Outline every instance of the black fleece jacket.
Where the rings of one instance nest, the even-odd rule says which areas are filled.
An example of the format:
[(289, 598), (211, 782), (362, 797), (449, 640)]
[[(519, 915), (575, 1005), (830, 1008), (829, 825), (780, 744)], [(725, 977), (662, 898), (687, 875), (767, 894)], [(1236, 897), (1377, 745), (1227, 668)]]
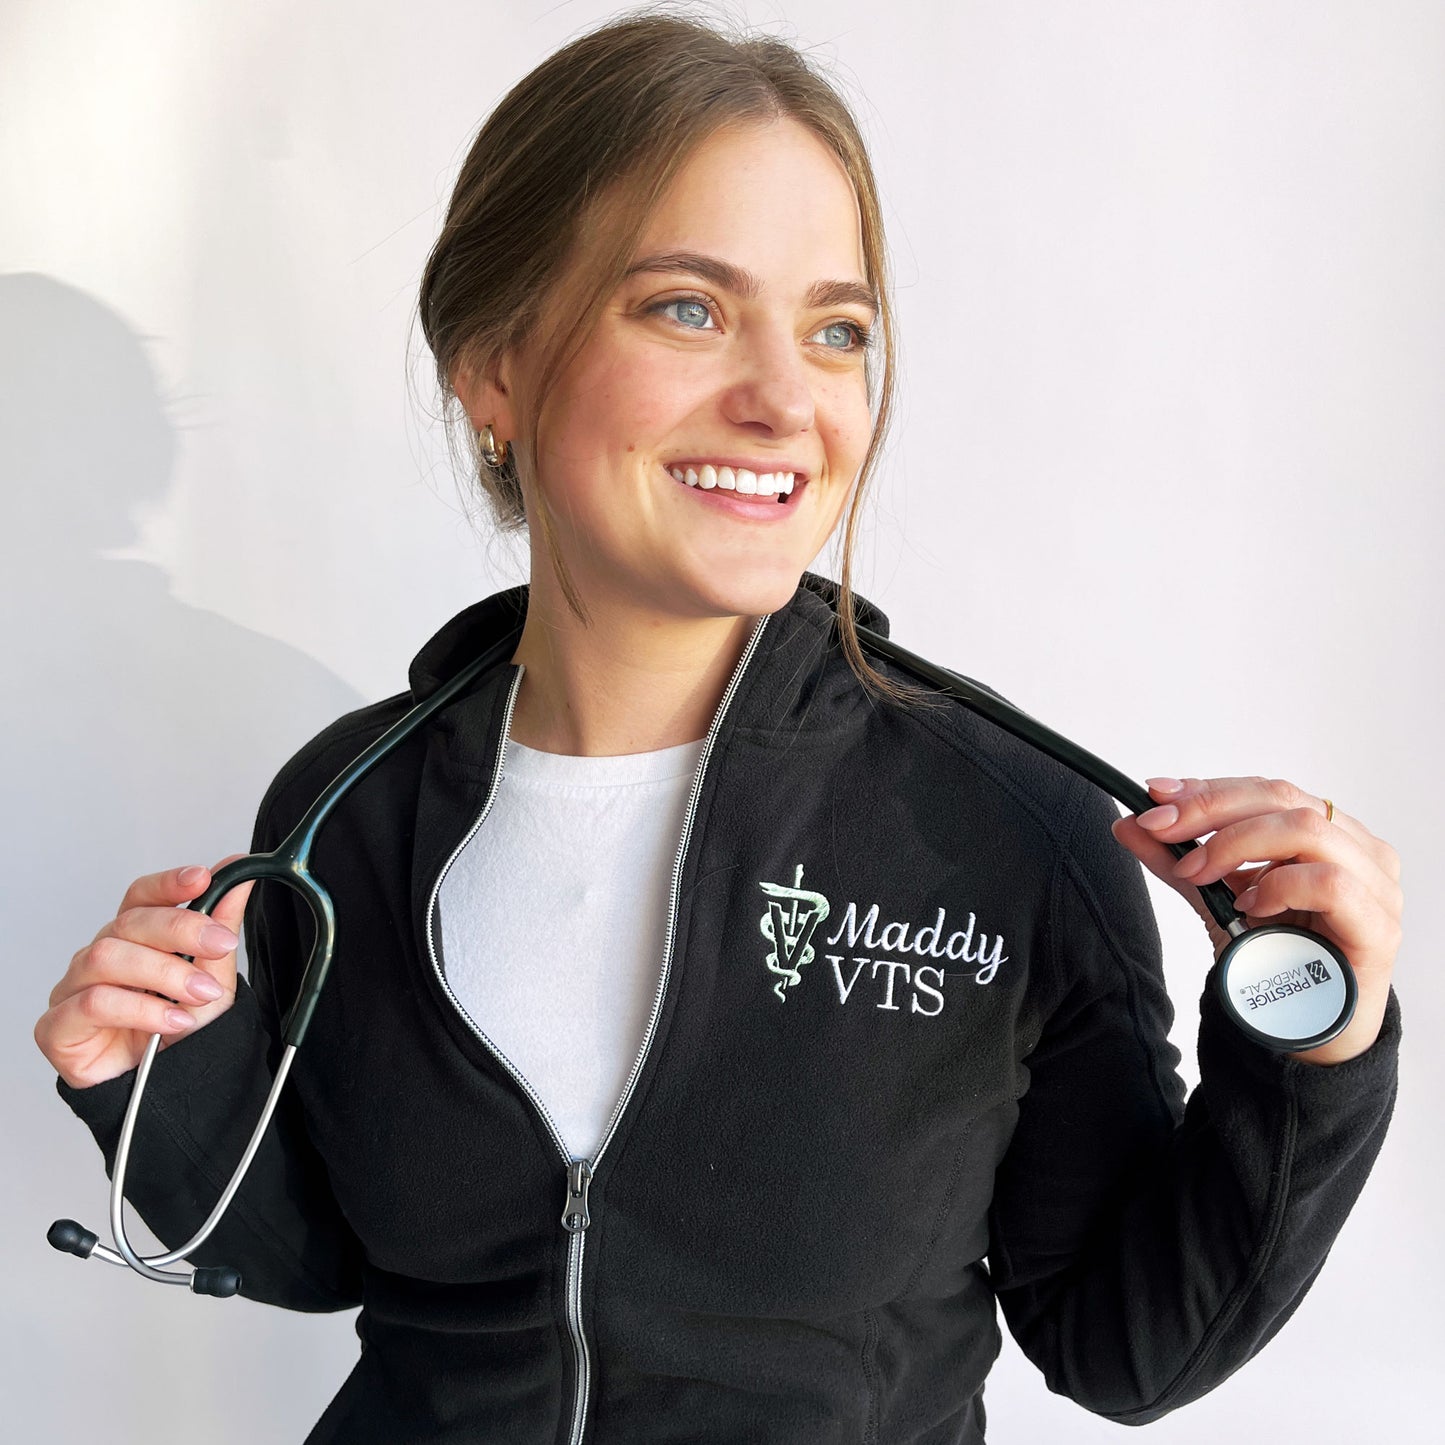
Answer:
[[(534, 1096), (449, 994), (435, 920), (440, 877), (473, 829), (485, 824), (520, 669), (503, 665), (357, 785), (322, 830), (312, 864), (338, 902), (337, 958), (271, 1136), (203, 1261), (239, 1267), (248, 1297), (306, 1311), (360, 1306), (360, 1360), (309, 1438), (318, 1442), (778, 1442), (974, 1442), (983, 1440), (982, 1384), (999, 1346), (994, 1301), (1051, 1388), (1114, 1420), (1141, 1424), (1205, 1393), (1256, 1352), (1291, 1314), (1320, 1267), (1379, 1149), (1394, 1099), (1398, 1007), (1371, 1051), (1332, 1069), (1271, 1056), (1240, 1037), (1205, 990), (1199, 1047), (1202, 1082), (1186, 1105), (1171, 1045), (1157, 931), (1138, 864), (1109, 834), (1117, 809), (1099, 790), (955, 703), (903, 709), (867, 698), (835, 644), (832, 584), (808, 575), (789, 605), (761, 621), (724, 697), (703, 752), (674, 869), (666, 953), (642, 1055), (584, 1183)], [(250, 978), (225, 1016), (159, 1055), (135, 1148), (129, 1196), (162, 1240), (177, 1242), (205, 1215), (253, 1126), (311, 928), (285, 889), (259, 889), (245, 921)], [(521, 629), (527, 592), (514, 588), (462, 612), (421, 650), (406, 693), (342, 717), (288, 762), (261, 803), (253, 847), (272, 848), (330, 779), (385, 727), (491, 641)], [(64, 1095), (111, 1159), (132, 1076)], [(859, 620), (883, 631), (883, 617), (861, 602)], [(550, 987), (547, 958), (537, 958), (535, 989)]]

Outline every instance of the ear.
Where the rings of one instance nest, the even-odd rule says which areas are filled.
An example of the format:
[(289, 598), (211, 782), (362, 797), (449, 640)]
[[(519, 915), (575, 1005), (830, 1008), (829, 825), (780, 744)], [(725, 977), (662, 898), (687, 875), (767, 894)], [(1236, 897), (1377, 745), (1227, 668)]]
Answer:
[(512, 382), (513, 368), (511, 356), (505, 356), (483, 368), (470, 361), (460, 362), (453, 376), (453, 386), (476, 432), (490, 422), (497, 442), (512, 442), (517, 434), (517, 416)]

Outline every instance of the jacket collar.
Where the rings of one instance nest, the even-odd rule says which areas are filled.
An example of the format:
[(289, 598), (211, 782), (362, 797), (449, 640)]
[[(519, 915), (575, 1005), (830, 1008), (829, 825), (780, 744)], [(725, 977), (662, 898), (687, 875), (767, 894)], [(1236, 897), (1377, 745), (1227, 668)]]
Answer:
[[(819, 702), (828, 705), (822, 714), (830, 725), (862, 701), (857, 682), (835, 641), (837, 584), (829, 578), (805, 572), (791, 600), (782, 608), (767, 617), (761, 639), (748, 668), (735, 712), (737, 725), (765, 727), (819, 727)], [(525, 584), (496, 593), (464, 610), (445, 623), (420, 649), (409, 668), (412, 695), (418, 701), (431, 694), (483, 649), (511, 633), (519, 639), (525, 619), (529, 588)], [(888, 620), (878, 608), (855, 593), (854, 617), (858, 624), (887, 636)]]

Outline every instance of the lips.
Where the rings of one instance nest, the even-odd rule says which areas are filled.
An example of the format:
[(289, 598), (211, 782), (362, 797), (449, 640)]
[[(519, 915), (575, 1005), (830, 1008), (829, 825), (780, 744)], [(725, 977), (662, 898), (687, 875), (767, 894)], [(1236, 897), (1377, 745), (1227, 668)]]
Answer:
[(674, 461), (663, 465), (673, 479), (698, 490), (735, 492), (738, 496), (785, 499), (808, 477), (805, 471), (770, 461), (726, 461), (709, 459)]
[[(700, 504), (754, 521), (780, 521), (794, 510), (792, 503), (805, 486), (805, 477), (800, 475), (796, 477), (791, 494), (781, 493), (766, 495), (750, 494), (718, 485), (708, 488), (696, 483), (691, 485), (673, 475), (669, 467), (663, 466), (669, 481), (691, 493)], [(696, 475), (698, 464), (671, 464), (686, 473), (690, 465)]]

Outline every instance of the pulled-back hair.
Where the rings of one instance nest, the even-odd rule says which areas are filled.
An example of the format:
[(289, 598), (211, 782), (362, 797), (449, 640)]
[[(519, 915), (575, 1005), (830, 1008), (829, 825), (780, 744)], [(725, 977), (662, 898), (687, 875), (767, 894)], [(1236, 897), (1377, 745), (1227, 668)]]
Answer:
[[(912, 694), (872, 668), (859, 645), (853, 614), (852, 571), (861, 504), (891, 417), (896, 343), (883, 223), (872, 166), (858, 125), (845, 99), (799, 50), (780, 38), (727, 33), (689, 14), (652, 7), (627, 13), (567, 43), (514, 86), (485, 120), (461, 168), (441, 232), (426, 263), (419, 294), (419, 317), (433, 356), (447, 424), (461, 420), (474, 472), (503, 531), (527, 524), (515, 445), (500, 466), (489, 465), (454, 390), (459, 372), (493, 376), (502, 356), (529, 336), (536, 349), (535, 389), (516, 425), (535, 459), (538, 425), (550, 389), (589, 337), (637, 249), (654, 208), (695, 149), (724, 126), (790, 119), (808, 128), (837, 157), (853, 184), (860, 215), (865, 277), (879, 299), (880, 359), (867, 361), (866, 382), (874, 426), (844, 525), (838, 607), (843, 652), (865, 687), (899, 701)], [(541, 488), (535, 488), (540, 529), (568, 604), (581, 619), (586, 609), (560, 559), (552, 518)], [(548, 315), (558, 318), (549, 335), (540, 332)]]

